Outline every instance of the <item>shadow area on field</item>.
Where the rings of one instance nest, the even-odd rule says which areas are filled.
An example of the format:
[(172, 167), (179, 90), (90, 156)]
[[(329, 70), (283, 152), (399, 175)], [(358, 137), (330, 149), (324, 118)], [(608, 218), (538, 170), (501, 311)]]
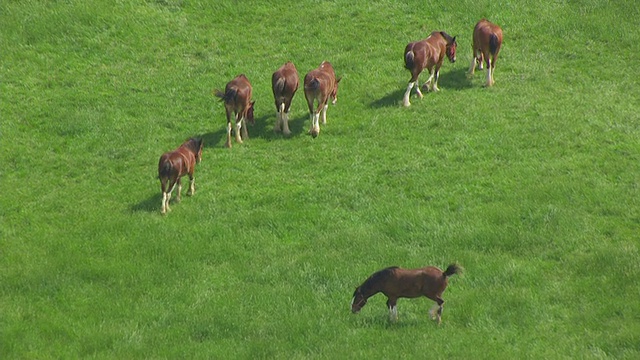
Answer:
[(402, 99), (406, 90), (407, 89), (399, 88), (379, 99), (372, 101), (369, 105), (373, 108), (396, 107), (402, 107)]
[[(472, 87), (472, 81), (467, 75), (467, 70), (463, 68), (459, 68), (445, 73), (441, 73), (438, 85), (440, 89), (464, 90)], [(404, 94), (406, 90), (406, 83), (405, 85), (389, 93), (383, 97), (372, 101), (369, 105), (373, 108), (396, 107), (402, 107), (402, 102)], [(429, 92), (423, 87), (424, 83), (420, 81), (420, 88), (425, 97)], [(412, 100), (415, 96), (415, 87), (411, 92)], [(428, 78), (428, 74), (423, 73), (422, 76)]]
[[(289, 127), (291, 134), (286, 136), (281, 133), (276, 133), (272, 130), (276, 120), (275, 111), (273, 114), (265, 115), (255, 119), (255, 124), (253, 125), (248, 124), (248, 128), (249, 142), (253, 138), (260, 138), (272, 141), (272, 140), (285, 139), (304, 134), (304, 122), (309, 117), (302, 115), (289, 119)], [(226, 124), (225, 127), (217, 131), (204, 134), (202, 136), (205, 148), (223, 148), (226, 140)], [(233, 147), (237, 144), (235, 140), (234, 129), (232, 132), (232, 137), (231, 141)]]
[(472, 87), (472, 83), (471, 79), (467, 75), (467, 69), (463, 68), (458, 68), (446, 73), (445, 80), (447, 81), (442, 82), (443, 78), (441, 74), (439, 85), (442, 84), (444, 85), (438, 87), (443, 87), (458, 90), (462, 90), (467, 89)]
[[(408, 318), (400, 319), (395, 322), (391, 322), (385, 315), (380, 317), (363, 317), (358, 319), (354, 319), (353, 324), (354, 327), (367, 328), (374, 328), (390, 330), (397, 329), (395, 330), (410, 328), (414, 328), (431, 325), (437, 327), (434, 322), (432, 325), (428, 320), (416, 318)], [(359, 316), (358, 314), (353, 316)]]
[(162, 197), (160, 189), (158, 184), (158, 192), (155, 194), (143, 200), (138, 203), (131, 206), (130, 210), (133, 212), (160, 212), (160, 208)]

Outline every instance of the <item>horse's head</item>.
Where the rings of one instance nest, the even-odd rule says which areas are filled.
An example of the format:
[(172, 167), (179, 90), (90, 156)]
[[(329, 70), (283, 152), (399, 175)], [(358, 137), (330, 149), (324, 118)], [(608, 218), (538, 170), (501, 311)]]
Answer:
[(338, 85), (342, 77), (340, 77), (336, 79), (336, 80), (334, 88), (331, 93), (332, 103), (333, 104), (335, 105), (337, 102)]
[(456, 36), (452, 37), (449, 35), (443, 32), (441, 32), (446, 41), (446, 54), (450, 62), (454, 63), (456, 60), (456, 46), (457, 48)]
[(367, 301), (367, 299), (362, 292), (360, 287), (358, 287), (354, 292), (352, 301), (351, 306), (352, 313), (357, 313), (366, 305)]
[(204, 144), (203, 140), (200, 138), (191, 138), (189, 141), (191, 142), (192, 146), (191, 146), (193, 151), (195, 155), (196, 163), (200, 163), (201, 162), (203, 146)]
[(254, 112), (254, 107), (255, 101), (252, 101), (250, 104), (249, 108), (247, 111), (247, 116), (246, 114), (247, 120), (251, 125), (255, 125)]

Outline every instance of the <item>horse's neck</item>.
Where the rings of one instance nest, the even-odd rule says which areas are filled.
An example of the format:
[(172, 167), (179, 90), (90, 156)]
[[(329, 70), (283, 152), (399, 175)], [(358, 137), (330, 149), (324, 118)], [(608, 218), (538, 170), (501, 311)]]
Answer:
[(365, 283), (362, 287), (361, 289), (362, 293), (365, 298), (368, 298), (376, 294), (381, 291), (381, 290), (380, 286), (376, 284), (370, 283), (369, 284)]

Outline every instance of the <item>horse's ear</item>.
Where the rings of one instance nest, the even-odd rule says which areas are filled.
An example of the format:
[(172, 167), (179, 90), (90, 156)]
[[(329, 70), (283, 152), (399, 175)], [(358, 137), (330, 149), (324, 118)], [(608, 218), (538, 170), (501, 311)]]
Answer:
[(456, 43), (456, 40), (457, 36), (454, 36), (452, 42), (455, 43)]
[(342, 77), (341, 75), (338, 79), (337, 77), (336, 83), (339, 83), (342, 78)]

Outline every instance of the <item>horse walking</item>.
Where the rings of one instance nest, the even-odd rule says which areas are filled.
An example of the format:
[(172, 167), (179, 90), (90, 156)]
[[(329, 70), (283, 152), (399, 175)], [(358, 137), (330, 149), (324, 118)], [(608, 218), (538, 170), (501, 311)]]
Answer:
[[(215, 95), (221, 99), (225, 104), (227, 123), (227, 139), (224, 147), (231, 148), (231, 132), (232, 128), (231, 119), (232, 113), (235, 113), (235, 137), (237, 143), (243, 143), (243, 139), (248, 139), (248, 134), (246, 121), (253, 125), (255, 123), (254, 118), (254, 105), (255, 101), (251, 101), (252, 93), (252, 87), (248, 79), (244, 74), (240, 74), (232, 80), (226, 84), (225, 91), (215, 90)], [(242, 137), (240, 133), (242, 130)]]
[(277, 118), (274, 131), (278, 132), (282, 131), (284, 135), (290, 135), (290, 130), (288, 125), (289, 117), (289, 112), (293, 96), (294, 96), (299, 86), (299, 78), (297, 70), (294, 64), (290, 60), (273, 73), (272, 78), (272, 87), (277, 114)]
[(486, 86), (491, 86), (495, 83), (494, 78), (494, 74), (495, 66), (502, 43), (503, 37), (501, 28), (497, 25), (492, 23), (485, 19), (481, 19), (476, 25), (473, 32), (473, 42), (472, 47), (473, 51), (473, 55), (469, 71), (470, 76), (474, 74), (476, 64), (480, 64), (478, 68), (482, 70), (482, 63), (486, 61), (487, 77)]
[[(330, 62), (323, 61), (318, 68), (307, 73), (304, 79), (304, 90), (310, 114), (312, 124), (309, 132), (313, 138), (317, 137), (320, 131), (319, 123), (320, 113), (322, 113), (322, 124), (326, 124), (326, 113), (328, 106), (328, 101), (330, 97), (335, 105), (337, 101), (338, 84), (342, 77), (336, 79), (335, 72)], [(314, 104), (317, 100), (317, 106), (314, 110)]]
[(405, 68), (411, 72), (411, 77), (403, 99), (403, 105), (407, 107), (411, 105), (409, 99), (411, 91), (415, 84), (418, 96), (422, 99), (423, 95), (418, 84), (418, 77), (425, 68), (429, 70), (430, 76), (423, 86), (425, 87), (427, 91), (431, 90), (435, 92), (440, 90), (437, 85), (439, 77), (439, 72), (446, 55), (452, 64), (456, 59), (456, 48), (457, 46), (456, 37), (452, 37), (443, 31), (434, 31), (424, 40), (409, 43), (405, 48), (404, 55)]
[(191, 138), (186, 141), (176, 150), (164, 153), (160, 158), (158, 166), (158, 176), (161, 184), (162, 196), (162, 202), (161, 213), (164, 214), (170, 210), (169, 203), (172, 192), (177, 184), (178, 188), (176, 200), (179, 202), (181, 198), (181, 192), (182, 188), (181, 181), (181, 177), (188, 175), (190, 180), (188, 195), (193, 195), (195, 191), (195, 187), (194, 183), (195, 179), (194, 174), (195, 164), (200, 162), (202, 153), (203, 145), (202, 139), (196, 138)]
[(414, 298), (425, 296), (437, 303), (429, 312), (432, 319), (437, 319), (437, 323), (440, 324), (444, 301), (441, 297), (448, 284), (448, 277), (461, 272), (462, 268), (456, 264), (450, 264), (444, 272), (436, 267), (431, 266), (417, 269), (404, 269), (397, 267), (390, 267), (379, 271), (370, 276), (367, 280), (355, 290), (351, 305), (353, 313), (358, 313), (370, 297), (380, 292), (387, 296), (387, 305), (389, 309), (391, 321), (396, 321), (398, 316), (396, 305), (398, 298)]

